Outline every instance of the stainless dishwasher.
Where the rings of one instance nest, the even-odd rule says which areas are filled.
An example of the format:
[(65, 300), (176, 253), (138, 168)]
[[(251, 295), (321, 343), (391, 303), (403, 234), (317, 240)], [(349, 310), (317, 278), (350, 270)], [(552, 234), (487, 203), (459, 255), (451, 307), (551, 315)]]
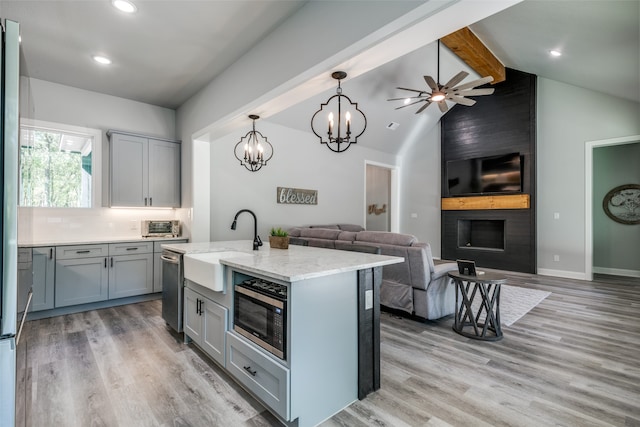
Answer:
[(184, 279), (183, 264), (183, 254), (167, 250), (163, 250), (161, 255), (162, 265), (162, 316), (166, 323), (178, 332), (183, 332), (183, 295), (184, 291), (183, 286)]

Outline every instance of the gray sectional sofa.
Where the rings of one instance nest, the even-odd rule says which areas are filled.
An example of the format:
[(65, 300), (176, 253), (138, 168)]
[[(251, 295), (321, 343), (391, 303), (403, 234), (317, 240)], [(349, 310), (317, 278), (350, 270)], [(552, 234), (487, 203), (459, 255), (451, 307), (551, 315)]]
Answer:
[(418, 242), (414, 235), (385, 232), (367, 231), (358, 225), (344, 224), (331, 224), (329, 225), (297, 227), (289, 229), (289, 235), (296, 243), (310, 246), (346, 250), (353, 245), (380, 247), (380, 254), (403, 257), (405, 261), (399, 264), (384, 266), (380, 297), (381, 305), (429, 320), (437, 319), (455, 313), (455, 287), (447, 273), (457, 269), (457, 263), (444, 263), (436, 265), (433, 260), (430, 244)]

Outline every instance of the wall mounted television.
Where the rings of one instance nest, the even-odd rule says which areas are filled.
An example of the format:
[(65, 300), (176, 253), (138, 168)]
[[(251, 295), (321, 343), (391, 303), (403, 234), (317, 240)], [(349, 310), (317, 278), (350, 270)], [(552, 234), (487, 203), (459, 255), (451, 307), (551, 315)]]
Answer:
[(446, 180), (448, 196), (458, 196), (504, 194), (522, 193), (522, 175), (523, 159), (519, 153), (510, 153), (503, 155), (473, 158), (461, 160), (454, 160), (446, 162)]

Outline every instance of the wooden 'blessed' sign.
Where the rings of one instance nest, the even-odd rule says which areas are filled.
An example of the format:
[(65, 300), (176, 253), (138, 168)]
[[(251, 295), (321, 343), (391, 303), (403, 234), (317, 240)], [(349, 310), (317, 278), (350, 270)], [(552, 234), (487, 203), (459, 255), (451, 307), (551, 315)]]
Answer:
[(312, 190), (302, 189), (283, 187), (277, 187), (277, 203), (282, 204), (298, 204), (317, 205), (317, 190)]

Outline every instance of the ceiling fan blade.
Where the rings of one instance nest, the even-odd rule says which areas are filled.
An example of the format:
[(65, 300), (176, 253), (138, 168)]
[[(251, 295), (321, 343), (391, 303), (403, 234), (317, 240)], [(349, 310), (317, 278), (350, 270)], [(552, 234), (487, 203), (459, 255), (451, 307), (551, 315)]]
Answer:
[(402, 90), (408, 91), (417, 92), (421, 94), (426, 93), (424, 90), (419, 90), (407, 88), (401, 87), (397, 87), (397, 89)]
[(387, 101), (391, 101), (408, 100), (406, 99), (415, 100), (423, 100), (429, 97), (426, 95), (422, 96), (411, 96), (396, 98), (387, 99)]
[(439, 91), (440, 89), (438, 85), (431, 76), (423, 76), (425, 81), (430, 88), (435, 92)]
[(493, 81), (493, 77), (491, 76), (487, 76), (461, 85), (453, 88), (455, 92), (456, 91), (463, 90), (475, 87)]
[(442, 113), (446, 113), (448, 111), (448, 107), (446, 101), (445, 102), (444, 100), (437, 103), (439, 108)]
[(418, 114), (425, 110), (431, 103), (430, 101), (426, 101), (426, 104), (420, 108), (414, 113), (417, 114)]
[(443, 87), (445, 90), (453, 88), (456, 84), (460, 83), (465, 78), (468, 76), (468, 73), (464, 71), (461, 71), (447, 82)]
[(471, 106), (475, 104), (476, 102), (475, 100), (471, 99), (464, 98), (463, 96), (458, 96), (454, 94), (450, 94), (452, 95), (448, 95), (446, 99), (448, 99), (456, 103), (467, 106)]
[(453, 91), (452, 93), (459, 96), (472, 96), (489, 95), (494, 93), (495, 89), (493, 88), (481, 88), (479, 89), (472, 89), (460, 91)]
[(425, 102), (429, 103), (428, 100), (424, 99), (422, 99), (401, 106), (396, 108), (396, 110), (402, 108), (408, 107), (416, 104), (421, 102)]

